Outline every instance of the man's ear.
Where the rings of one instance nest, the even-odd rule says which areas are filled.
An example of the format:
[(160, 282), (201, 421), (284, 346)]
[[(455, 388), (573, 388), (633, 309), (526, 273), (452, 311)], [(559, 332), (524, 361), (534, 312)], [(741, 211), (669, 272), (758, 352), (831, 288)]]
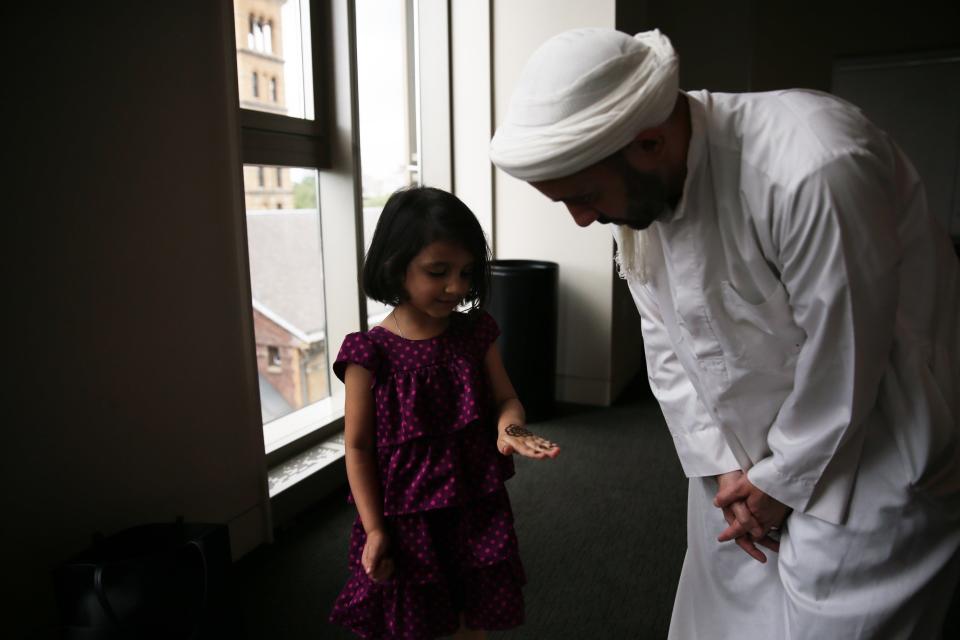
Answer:
[(661, 164), (666, 146), (665, 134), (660, 128), (643, 130), (623, 149), (622, 156), (634, 169), (648, 170)]
[(628, 150), (632, 153), (639, 153), (649, 157), (659, 155), (662, 151), (665, 145), (665, 138), (663, 132), (656, 128), (654, 129), (649, 129), (639, 132), (628, 146)]

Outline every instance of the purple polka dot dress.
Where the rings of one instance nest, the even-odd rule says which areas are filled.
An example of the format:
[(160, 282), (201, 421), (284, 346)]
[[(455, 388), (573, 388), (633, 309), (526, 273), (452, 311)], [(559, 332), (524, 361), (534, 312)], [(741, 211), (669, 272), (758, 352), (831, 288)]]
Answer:
[(492, 317), (483, 311), (472, 318), (454, 313), (446, 332), (427, 340), (406, 340), (380, 327), (347, 336), (333, 368), (342, 381), (348, 363), (357, 363), (373, 373), (372, 390), (376, 408), (376, 445), (385, 520), (395, 572), (391, 579), (378, 585), (368, 578), (359, 563), (366, 538), (359, 515), (352, 528), (348, 558), (350, 577), (334, 605), (330, 619), (365, 638), (415, 640), (450, 635), (460, 626), (461, 613), (470, 629), (507, 629), (523, 623), (524, 611), (521, 587), (527, 580), (519, 557), (511, 507), (503, 482), (514, 474), (513, 460), (496, 450), (496, 417), (483, 363), (484, 355), (500, 332)]

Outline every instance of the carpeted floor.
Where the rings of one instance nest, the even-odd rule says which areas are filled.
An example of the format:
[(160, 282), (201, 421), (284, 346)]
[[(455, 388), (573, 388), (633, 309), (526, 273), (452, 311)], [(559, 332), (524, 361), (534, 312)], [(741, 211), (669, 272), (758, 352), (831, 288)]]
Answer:
[[(640, 380), (611, 408), (562, 407), (557, 417), (533, 427), (563, 447), (559, 459), (541, 462), (517, 459), (517, 475), (508, 483), (522, 555), (529, 581), (525, 591), (527, 623), (517, 630), (489, 634), (490, 639), (665, 639), (685, 547), (686, 482), (658, 407), (649, 394), (645, 380)], [(348, 639), (355, 636), (326, 622), (330, 607), (346, 578), (347, 536), (356, 511), (344, 501), (345, 489), (301, 516), (292, 528), (278, 534), (275, 543), (257, 550), (235, 565), (235, 602), (241, 605), (242, 627), (248, 640)], [(956, 592), (942, 638), (960, 638), (960, 590)]]
[[(665, 638), (684, 551), (686, 483), (658, 408), (643, 383), (625, 392), (623, 399), (612, 408), (563, 408), (557, 417), (534, 427), (563, 447), (560, 458), (550, 461), (517, 460), (517, 475), (508, 483), (522, 555), (529, 581), (525, 591), (527, 622), (521, 629), (489, 634), (491, 638), (531, 639), (598, 638)], [(237, 565), (237, 588), (248, 638), (282, 640), (354, 637), (326, 621), (330, 607), (346, 578), (347, 535), (355, 513), (340, 493), (300, 517), (294, 527), (278, 536), (274, 544), (257, 550)]]

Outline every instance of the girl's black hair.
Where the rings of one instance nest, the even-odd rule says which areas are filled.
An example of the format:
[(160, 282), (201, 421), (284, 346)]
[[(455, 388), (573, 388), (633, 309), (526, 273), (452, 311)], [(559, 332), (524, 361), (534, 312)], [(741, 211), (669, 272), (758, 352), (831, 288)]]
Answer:
[(444, 241), (460, 245), (470, 253), (474, 259), (470, 288), (464, 299), (464, 303), (469, 303), (472, 311), (484, 308), (489, 296), (489, 250), (482, 228), (471, 210), (453, 194), (432, 187), (407, 187), (394, 192), (387, 201), (377, 223), (362, 269), (362, 287), (367, 297), (395, 307), (407, 298), (403, 282), (409, 262), (425, 247), (433, 242)]

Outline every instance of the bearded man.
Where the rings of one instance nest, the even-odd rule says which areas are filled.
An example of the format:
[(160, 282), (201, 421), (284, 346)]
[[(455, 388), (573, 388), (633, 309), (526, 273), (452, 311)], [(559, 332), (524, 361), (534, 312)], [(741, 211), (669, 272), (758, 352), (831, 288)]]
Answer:
[(949, 237), (927, 210), (922, 182), (901, 149), (855, 107), (831, 95), (801, 90), (733, 94), (678, 90), (678, 59), (667, 37), (656, 30), (632, 35), (605, 29), (577, 29), (555, 36), (538, 49), (525, 66), (509, 108), (490, 145), (494, 165), (566, 206), (577, 225), (611, 224), (618, 248), (617, 263), (640, 312), (650, 386), (663, 412), (689, 483), (687, 551), (675, 599), (671, 639), (937, 638), (960, 570), (960, 271)]

